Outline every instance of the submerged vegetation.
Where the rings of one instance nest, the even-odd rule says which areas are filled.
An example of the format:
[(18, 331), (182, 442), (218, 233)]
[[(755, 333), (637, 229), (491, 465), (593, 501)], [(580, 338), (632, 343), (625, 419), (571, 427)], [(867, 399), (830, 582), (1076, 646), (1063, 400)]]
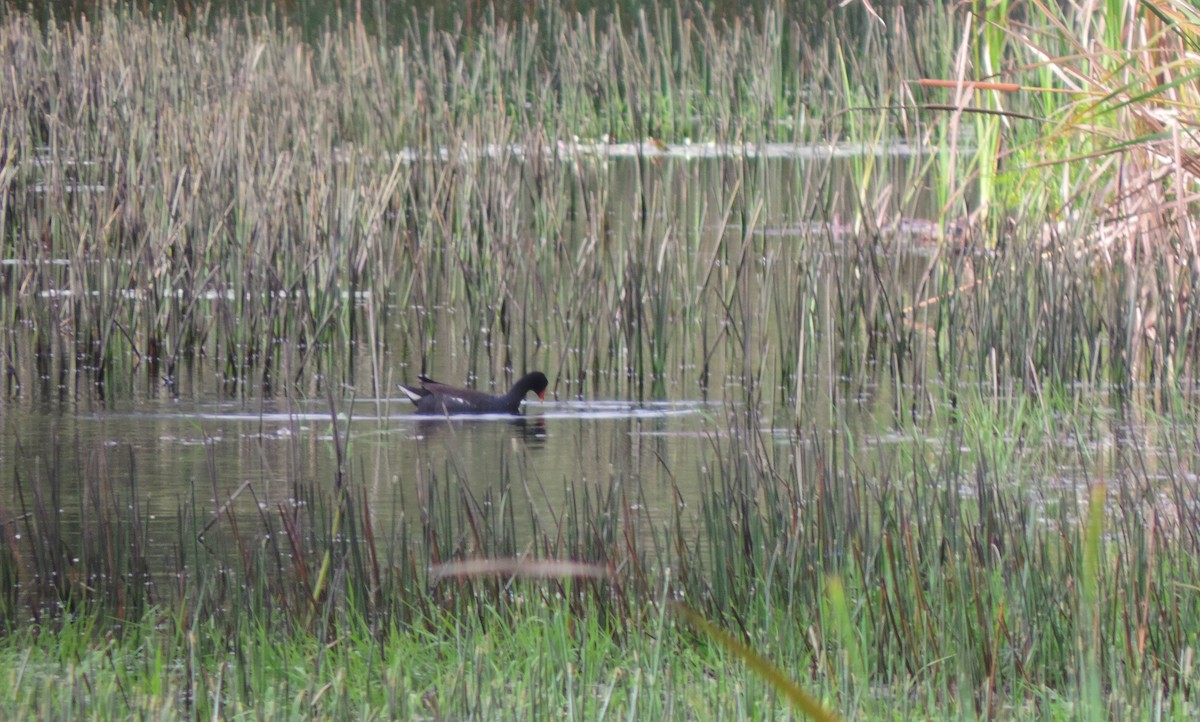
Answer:
[[(854, 718), (1193, 718), (1200, 630), (1195, 450), (1200, 261), (1194, 203), (1200, 15), (1186, 2), (1110, 3), (1106, 14), (1068, 4), (929, 8), (876, 15), (866, 5), (837, 12), (809, 25), (769, 10), (738, 20), (687, 5), (629, 17), (573, 14), (547, 2), (533, 20), (484, 22), (468, 34), (415, 19), (387, 40), (355, 18), (332, 23), (316, 38), (254, 15), (215, 17), (203, 28), (115, 9), (57, 27), (5, 9), (0, 34), (0, 717), (84, 716), (142, 711), (169, 716), (754, 718), (788, 714), (783, 695), (670, 610), (684, 602), (795, 678), (829, 707)], [(397, 357), (416, 370), (452, 355), (461, 373), (505, 389), (522, 370), (541, 368), (554, 396), (640, 399), (704, 396), (718, 408), (693, 489), (667, 490), (677, 506), (652, 519), (634, 479), (568, 488), (565, 505), (518, 537), (513, 508), (532, 502), (520, 464), (499, 464), (494, 497), (478, 498), (451, 467), (421, 469), (418, 507), (383, 529), (371, 507), (347, 416), (339, 409), (353, 395), (388, 396)], [(63, 400), (205, 395), (244, 399), (328, 399), (328, 419), (319, 442), (335, 460), (333, 478), (314, 478), (294, 464), (288, 503), (241, 505), (257, 493), (249, 481), (230, 494), (215, 457), (208, 475), (180, 500), (166, 540), (140, 489), (134, 447), (26, 449), (12, 418)], [(64, 488), (62, 469), (86, 468), (82, 489)], [(864, 13), (869, 21), (839, 31), (838, 12)], [(886, 430), (898, 443), (864, 446), (859, 437)], [(854, 411), (874, 403), (875, 430)]]

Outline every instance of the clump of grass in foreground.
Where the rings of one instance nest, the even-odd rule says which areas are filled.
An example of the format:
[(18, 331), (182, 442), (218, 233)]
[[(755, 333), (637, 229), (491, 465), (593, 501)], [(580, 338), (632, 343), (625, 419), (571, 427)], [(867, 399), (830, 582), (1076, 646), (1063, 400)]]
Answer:
[(673, 632), (669, 624), (621, 636), (596, 623), (589, 604), (578, 614), (560, 600), (541, 601), (538, 587), (518, 584), (513, 591), (529, 600), (501, 614), (486, 606), (467, 614), (431, 618), (420, 629), (379, 631), (352, 618), (341, 618), (337, 635), (331, 640), (296, 631), (282, 636), (248, 621), (232, 634), (220, 621), (200, 620), (185, 633), (168, 625), (133, 625), (119, 638), (97, 642), (88, 627), (70, 623), (53, 635), (23, 632), (6, 640), (0, 651), (5, 692), (0, 693), (0, 709), (7, 718), (84, 717), (103, 709), (105, 715), (153, 714), (160, 719), (204, 717), (407, 719), (430, 717), (465, 719), (523, 719), (566, 716), (587, 719), (744, 717), (756, 710), (776, 715), (788, 709), (769, 686), (741, 670), (739, 662), (714, 648)]
[[(1089, 708), (1135, 718), (1163, 708), (1188, 716), (1197, 672), (1187, 665), (1200, 624), (1200, 601), (1191, 591), (1200, 555), (1189, 529), (1190, 483), (1176, 471), (1164, 482), (1147, 474), (1136, 443), (1118, 448), (1106, 495), (1083, 493), (1095, 479), (1040, 481), (1035, 470), (1060, 468), (1054, 456), (1011, 454), (992, 410), (965, 398), (959, 412), (972, 419), (950, 425), (946, 442), (923, 439), (849, 460), (837, 436), (813, 433), (806, 444), (765, 443), (753, 425), (714, 437), (699, 524), (645, 525), (641, 508), (618, 493), (595, 496), (586, 487), (568, 490), (568, 511), (531, 530), (537, 552), (511, 534), (511, 508), (523, 485), (508, 467), (499, 470), (497, 499), (474, 499), (459, 479), (432, 474), (412, 528), (374, 529), (357, 482), (341, 477), (328, 488), (298, 483), (294, 505), (265, 511), (222, 509), (214, 520), (185, 506), (174, 548), (156, 550), (178, 566), (152, 565), (137, 585), (126, 575), (140, 548), (120, 502), (126, 492), (97, 465), (82, 499), (114, 499), (91, 507), (82, 524), (63, 523), (72, 510), (38, 501), (4, 514), (6, 541), (0, 571), (11, 583), (0, 655), (7, 663), (0, 705), (6, 714), (85, 714), (102, 701), (119, 709), (161, 709), (180, 716), (221, 714), (414, 715), (490, 718), (512, 708), (519, 717), (569, 711), (588, 716), (762, 716), (784, 710), (784, 698), (716, 644), (676, 627), (667, 602), (679, 600), (704, 614), (847, 717), (1000, 715), (1031, 719)], [(525, 579), (495, 560), (522, 558), (578, 561), (604, 574)], [(81, 590), (68, 606), (42, 578), (61, 549), (91, 548), (94, 552), (61, 562)], [(1002, 422), (1035, 441), (1049, 408), (1030, 408)], [(40, 479), (47, 500), (54, 498), (55, 477)]]

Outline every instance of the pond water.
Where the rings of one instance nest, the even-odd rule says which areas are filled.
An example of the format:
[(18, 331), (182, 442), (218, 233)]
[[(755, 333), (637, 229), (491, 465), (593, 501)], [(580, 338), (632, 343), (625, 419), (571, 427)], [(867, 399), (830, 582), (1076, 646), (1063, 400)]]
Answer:
[[(398, 397), (335, 402), (338, 429), (348, 437), (348, 472), (363, 491), (377, 529), (390, 530), (405, 517), (414, 523), (429, 503), (429, 486), (450, 484), (488, 506), (506, 496), (518, 524), (528, 530), (535, 514), (547, 515), (538, 526), (544, 527), (566, 511), (567, 490), (625, 494), (637, 515), (652, 523), (673, 510), (673, 479), (686, 485), (697, 473), (708, 435), (718, 433), (712, 416), (722, 412), (702, 402), (529, 402), (522, 417), (486, 416), (446, 420), (411, 414), (411, 403)], [(194, 507), (202, 522), (228, 507), (252, 521), (259, 511), (274, 515), (298, 502), (298, 483), (332, 486), (337, 468), (329, 404), (321, 401), (244, 403), (212, 401), (143, 400), (68, 413), (57, 407), (9, 410), (0, 422), (4, 443), (6, 507), (16, 507), (18, 479), (31, 499), (32, 489), (52, 476), (63, 487), (62, 512), (66, 520), (79, 520), (81, 500), (73, 492), (102, 477), (125, 493), (133, 481), (151, 539), (177, 541), (180, 507)]]

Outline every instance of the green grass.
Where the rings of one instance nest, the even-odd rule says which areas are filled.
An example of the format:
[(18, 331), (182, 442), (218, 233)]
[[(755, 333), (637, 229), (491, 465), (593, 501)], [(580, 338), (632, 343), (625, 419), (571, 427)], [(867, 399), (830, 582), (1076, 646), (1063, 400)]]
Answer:
[(670, 626), (618, 635), (597, 625), (591, 615), (576, 616), (560, 602), (538, 602), (538, 590), (530, 588), (530, 600), (511, 605), (503, 615), (488, 609), (431, 621), (416, 630), (378, 632), (352, 619), (341, 619), (337, 634), (327, 640), (296, 632), (281, 636), (251, 625), (231, 636), (220, 624), (202, 621), (182, 632), (167, 625), (130, 625), (119, 639), (94, 639), (90, 631), (69, 624), (54, 635), (23, 633), (11, 639), (0, 658), (8, 691), (0, 705), (5, 715), (29, 718), (103, 716), (119, 718), (135, 713), (172, 717), (274, 718), (316, 717), (377, 719), (445, 716), (481, 719), (524, 719), (568, 716), (577, 719), (626, 719), (632, 716), (703, 716), (783, 709), (770, 690), (716, 650), (690, 642)]
[[(988, 421), (982, 401), (962, 400), (973, 421), (948, 422), (945, 442), (920, 436), (872, 453), (847, 456), (834, 435), (812, 434), (812, 446), (758, 445), (754, 429), (717, 439), (699, 461), (707, 468), (699, 521), (639, 533), (638, 513), (619, 495), (593, 496), (587, 485), (568, 490), (566, 513), (532, 530), (536, 558), (577, 560), (606, 570), (607, 578), (516, 578), (506, 575), (431, 576), (442, 561), (514, 558), (530, 552), (510, 527), (515, 468), (500, 469), (498, 496), (475, 500), (456, 477), (434, 474), (419, 528), (372, 529), (362, 482), (350, 477), (298, 488), (297, 504), (260, 515), (221, 515), (198, 542), (195, 515), (182, 507), (178, 541), (153, 553), (177, 558), (179, 572), (153, 561), (121, 506), (137, 492), (100, 474), (91, 478), (83, 526), (63, 524), (53, 473), (41, 478), (41, 499), (6, 514), (23, 536), (9, 536), (0, 568), (16, 593), (3, 606), (6, 632), (0, 642), (0, 708), (5, 715), (68, 716), (153, 711), (164, 716), (452, 716), (677, 716), (752, 718), (785, 714), (785, 697), (735, 655), (676, 619), (665, 600), (683, 600), (847, 718), (1076, 718), (1081, 712), (1138, 719), (1162, 710), (1183, 719), (1196, 712), (1186, 694), (1197, 678), (1186, 661), (1200, 625), (1195, 541), (1171, 514), (1186, 508), (1190, 482), (1176, 469), (1163, 480), (1138, 464), (1139, 445), (1118, 451), (1106, 483), (1040, 477), (1063, 464), (1039, 435), (1062, 409), (1029, 406), (1012, 419)], [(1178, 443), (1189, 445), (1195, 422), (1177, 417), (1149, 421), (1149, 428), (1180, 428)], [(999, 425), (1013, 426), (1024, 441), (997, 438)], [(1086, 444), (1086, 426), (1065, 437)]]

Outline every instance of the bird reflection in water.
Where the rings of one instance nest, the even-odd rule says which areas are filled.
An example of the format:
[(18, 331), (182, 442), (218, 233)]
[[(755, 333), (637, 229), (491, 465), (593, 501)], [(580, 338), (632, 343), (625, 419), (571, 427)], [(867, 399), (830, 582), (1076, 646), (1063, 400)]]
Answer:
[(513, 440), (522, 440), (532, 446), (542, 446), (547, 438), (546, 420), (541, 417), (516, 417), (509, 419), (492, 419), (457, 416), (458, 417), (430, 417), (422, 418), (415, 423), (415, 436), (426, 441), (447, 441), (458, 435), (469, 434), (486, 429), (496, 431), (501, 428), (508, 429)]

